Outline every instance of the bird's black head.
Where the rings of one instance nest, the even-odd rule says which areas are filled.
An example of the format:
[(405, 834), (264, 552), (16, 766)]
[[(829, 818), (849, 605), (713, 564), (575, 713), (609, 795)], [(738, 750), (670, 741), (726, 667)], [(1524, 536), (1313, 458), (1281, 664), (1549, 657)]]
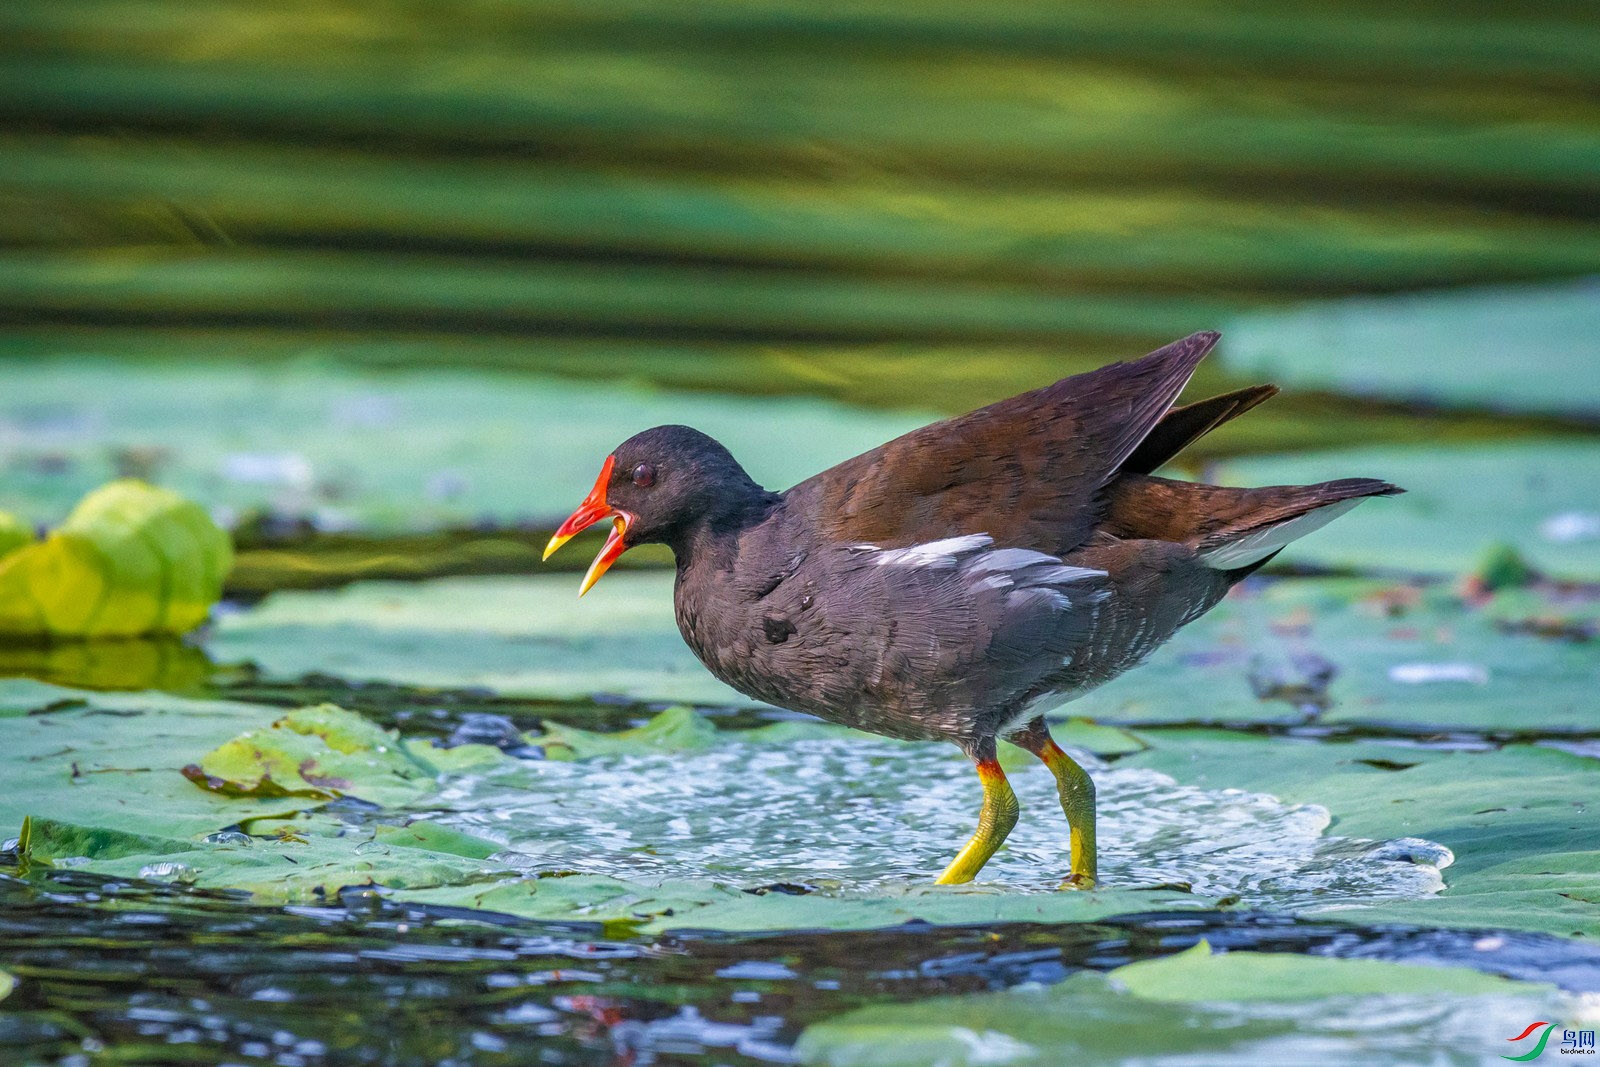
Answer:
[(613, 531), (591, 567), (580, 590), (581, 596), (626, 549), (642, 544), (665, 543), (681, 554), (697, 531), (737, 522), (771, 497), (752, 480), (725, 447), (706, 434), (685, 426), (669, 425), (642, 431), (620, 444), (606, 460), (593, 490), (568, 520), (557, 530), (545, 552), (546, 558), (578, 532), (608, 517), (614, 521)]

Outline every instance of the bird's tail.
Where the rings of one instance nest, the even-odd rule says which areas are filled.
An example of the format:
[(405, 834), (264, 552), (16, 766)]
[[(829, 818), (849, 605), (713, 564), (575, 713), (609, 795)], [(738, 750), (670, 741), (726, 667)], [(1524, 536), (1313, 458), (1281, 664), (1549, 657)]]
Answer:
[(1122, 538), (1152, 538), (1190, 545), (1208, 567), (1228, 571), (1257, 568), (1289, 543), (1324, 526), (1366, 498), (1401, 493), (1401, 489), (1385, 481), (1367, 478), (1342, 479), (1312, 485), (1235, 488), (1132, 475), (1119, 479), (1109, 495), (1107, 520), (1103, 529)]

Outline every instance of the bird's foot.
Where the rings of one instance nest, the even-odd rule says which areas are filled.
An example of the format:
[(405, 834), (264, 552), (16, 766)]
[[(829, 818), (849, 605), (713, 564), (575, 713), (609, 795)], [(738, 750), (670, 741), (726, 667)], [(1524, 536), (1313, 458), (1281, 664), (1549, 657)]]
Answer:
[(1057, 890), (1093, 890), (1096, 886), (1097, 880), (1094, 875), (1079, 872), (1070, 875), (1060, 883)]

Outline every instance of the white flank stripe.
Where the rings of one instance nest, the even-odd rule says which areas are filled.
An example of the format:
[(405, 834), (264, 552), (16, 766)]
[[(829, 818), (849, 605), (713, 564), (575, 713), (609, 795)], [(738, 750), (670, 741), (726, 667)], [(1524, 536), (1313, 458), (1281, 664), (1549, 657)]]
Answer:
[(992, 544), (992, 539), (986, 533), (954, 537), (898, 549), (878, 550), (873, 562), (879, 565), (906, 566), (931, 566), (948, 565), (954, 562), (960, 555), (980, 549)]

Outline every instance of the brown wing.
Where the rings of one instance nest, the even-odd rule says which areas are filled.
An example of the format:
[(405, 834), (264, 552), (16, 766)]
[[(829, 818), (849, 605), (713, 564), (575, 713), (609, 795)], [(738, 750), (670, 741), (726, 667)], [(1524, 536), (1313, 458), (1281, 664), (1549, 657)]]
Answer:
[(998, 545), (1030, 548), (1058, 555), (1080, 545), (1089, 536), (1102, 508), (1098, 495), (1169, 409), (1202, 358), (1216, 344), (1218, 333), (1199, 332), (1135, 361), (1110, 365), (912, 432), (819, 474), (788, 491), (789, 502), (815, 518), (823, 535), (831, 540), (899, 547), (970, 533), (988, 533)]
[(1278, 393), (1276, 385), (1259, 385), (1216, 396), (1169, 411), (1138, 446), (1121, 468), (1121, 472), (1127, 474), (1149, 474), (1176, 456), (1191, 444), (1223, 423), (1242, 415)]

